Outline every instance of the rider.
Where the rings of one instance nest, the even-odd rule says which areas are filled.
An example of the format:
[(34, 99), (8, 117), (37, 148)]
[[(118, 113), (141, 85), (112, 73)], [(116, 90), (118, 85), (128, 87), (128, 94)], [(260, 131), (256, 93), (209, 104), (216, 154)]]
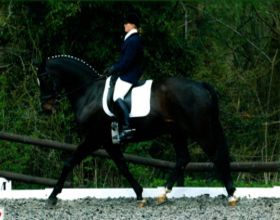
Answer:
[(121, 140), (131, 138), (133, 131), (130, 126), (129, 115), (130, 110), (124, 100), (124, 98), (133, 85), (137, 83), (143, 73), (142, 67), (143, 53), (143, 47), (140, 36), (138, 30), (140, 24), (139, 17), (135, 14), (128, 14), (124, 20), (124, 30), (126, 33), (121, 49), (121, 53), (118, 62), (113, 65), (105, 70), (104, 74), (112, 75), (117, 75), (118, 77), (116, 81), (115, 88), (113, 96), (113, 100), (115, 103), (118, 120), (121, 122), (120, 138)]

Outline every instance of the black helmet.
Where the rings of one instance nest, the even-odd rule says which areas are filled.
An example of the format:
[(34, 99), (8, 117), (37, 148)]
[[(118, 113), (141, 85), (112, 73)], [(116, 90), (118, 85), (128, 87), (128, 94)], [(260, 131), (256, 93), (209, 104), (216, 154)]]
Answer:
[(127, 14), (124, 18), (124, 24), (127, 23), (135, 24), (138, 28), (140, 25), (140, 20), (137, 14), (133, 13), (129, 13), (131, 14)]

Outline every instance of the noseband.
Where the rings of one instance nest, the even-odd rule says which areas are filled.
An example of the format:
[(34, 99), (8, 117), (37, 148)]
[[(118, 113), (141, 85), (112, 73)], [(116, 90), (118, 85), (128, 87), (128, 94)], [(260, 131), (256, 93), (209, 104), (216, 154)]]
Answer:
[(37, 75), (39, 76), (38, 78), (40, 83), (39, 86), (41, 86), (41, 80), (47, 83), (46, 84), (48, 87), (51, 83), (51, 94), (48, 94), (41, 96), (41, 99), (44, 101), (48, 100), (53, 97), (56, 97), (57, 93), (58, 95), (57, 88), (58, 88), (54, 75), (56, 73), (52, 72), (46, 68), (46, 71)]

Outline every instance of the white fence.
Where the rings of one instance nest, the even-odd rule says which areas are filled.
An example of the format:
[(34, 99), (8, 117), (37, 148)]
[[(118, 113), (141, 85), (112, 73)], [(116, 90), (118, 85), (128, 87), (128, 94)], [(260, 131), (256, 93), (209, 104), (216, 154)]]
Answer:
[[(62, 190), (62, 193), (58, 195), (58, 198), (65, 200), (71, 200), (84, 198), (89, 197), (100, 199), (115, 198), (136, 198), (135, 194), (132, 188), (114, 188), (92, 189), (83, 189), (79, 188), (75, 189), (66, 189), (68, 188)], [(227, 195), (225, 188), (221, 187), (174, 187), (171, 193), (167, 194), (168, 199), (169, 198), (195, 197), (207, 194), (211, 197), (215, 197), (221, 195)], [(240, 198), (244, 197), (249, 198), (280, 198), (280, 186), (276, 186), (268, 188), (250, 188), (244, 187), (237, 188), (235, 195)], [(9, 190), (1, 191), (0, 195), (0, 199), (26, 199), (30, 198), (43, 199), (47, 199), (53, 189), (50, 188), (39, 190)], [(163, 187), (158, 187), (156, 188), (145, 188), (143, 192), (143, 197), (150, 198), (154, 198), (159, 196), (163, 191)]]
[(12, 182), (4, 178), (0, 177), (0, 191), (10, 191), (12, 188)]
[[(58, 198), (65, 200), (71, 200), (84, 198), (89, 197), (100, 199), (115, 198), (136, 198), (135, 194), (132, 188), (74, 188), (64, 188), (61, 194), (58, 195)], [(51, 192), (52, 188), (41, 189), (37, 190), (12, 190), (12, 182), (0, 177), (0, 199), (27, 199), (31, 198), (38, 199), (47, 199)], [(221, 195), (227, 195), (226, 191), (224, 187), (174, 187), (170, 194), (169, 192), (166, 197), (171, 198), (195, 197), (207, 194), (211, 197), (215, 197)], [(275, 187), (261, 188), (243, 187), (237, 188), (235, 195), (240, 198), (244, 197), (249, 198), (280, 198), (280, 186), (273, 186)], [(156, 188), (144, 188), (143, 197), (150, 198), (155, 198), (159, 196), (163, 192), (164, 188), (162, 187), (158, 187)]]

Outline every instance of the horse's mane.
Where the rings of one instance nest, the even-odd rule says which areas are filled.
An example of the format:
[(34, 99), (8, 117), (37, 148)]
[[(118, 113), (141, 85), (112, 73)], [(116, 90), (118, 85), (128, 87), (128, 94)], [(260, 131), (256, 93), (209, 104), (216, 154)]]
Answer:
[(54, 55), (52, 56), (47, 58), (46, 65), (46, 67), (51, 67), (49, 68), (57, 67), (61, 69), (69, 70), (80, 74), (88, 74), (95, 78), (98, 78), (102, 76), (98, 73), (98, 71), (85, 61), (82, 59), (78, 58), (74, 56), (68, 55)]

